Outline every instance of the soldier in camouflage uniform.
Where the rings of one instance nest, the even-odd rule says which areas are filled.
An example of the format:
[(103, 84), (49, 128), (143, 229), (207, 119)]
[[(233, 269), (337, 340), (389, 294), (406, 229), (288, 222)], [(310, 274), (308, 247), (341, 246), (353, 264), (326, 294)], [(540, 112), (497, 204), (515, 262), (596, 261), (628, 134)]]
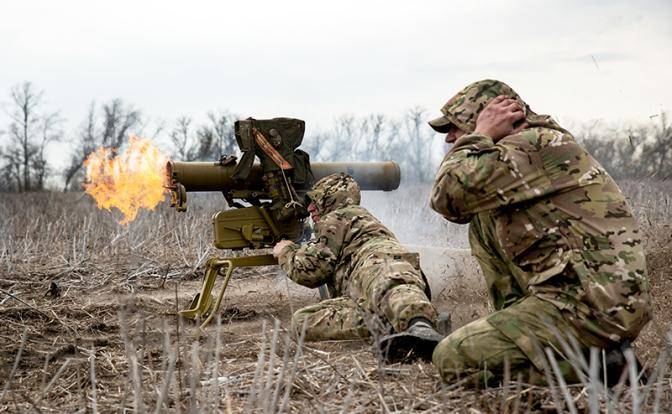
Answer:
[(444, 339), (435, 349), (433, 361), (446, 383), (467, 377), (479, 382), (501, 379), (506, 358), (513, 373), (531, 374), (530, 381), (539, 380), (544, 361), (538, 346), (561, 349), (558, 332), (563, 336), (573, 335), (586, 352), (591, 346), (610, 351), (621, 349), (636, 337), (651, 316), (642, 240), (625, 197), (603, 167), (564, 129), (548, 116), (535, 114), (510, 87), (499, 81), (485, 80), (468, 85), (442, 108), (443, 116), (429, 122), (436, 131), (448, 133), (446, 141), (455, 143), (441, 163), (431, 193), (430, 207), (452, 222), (469, 224), (469, 239), (473, 254), (481, 266), (496, 312), (460, 328)]
[(307, 195), (310, 202), (308, 209), (315, 223), (315, 238), (307, 244), (301, 245), (282, 240), (274, 249), (280, 265), (290, 278), (297, 283), (310, 288), (326, 284), (332, 298), (296, 311), (292, 320), (294, 331), (301, 331), (305, 323), (307, 341), (366, 338), (370, 335), (368, 320), (371, 316), (382, 322), (389, 330), (379, 345), (389, 360), (397, 360), (413, 350), (420, 357), (430, 358), (434, 348), (442, 338), (434, 329), (438, 313), (430, 302), (428, 285), (419, 268), (418, 255), (409, 252), (401, 246), (391, 231), (360, 205), (360, 190), (355, 180), (348, 175), (341, 173), (328, 176), (319, 181)]

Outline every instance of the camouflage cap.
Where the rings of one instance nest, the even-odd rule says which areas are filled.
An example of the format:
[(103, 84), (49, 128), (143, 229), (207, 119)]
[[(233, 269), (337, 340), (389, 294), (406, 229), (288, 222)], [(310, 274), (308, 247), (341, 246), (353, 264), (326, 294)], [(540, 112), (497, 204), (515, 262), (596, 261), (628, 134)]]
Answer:
[(487, 79), (475, 82), (467, 86), (453, 97), (441, 108), (442, 116), (430, 121), (429, 124), (435, 131), (442, 133), (447, 133), (453, 125), (465, 132), (470, 133), (474, 131), (476, 126), (476, 119), (485, 106), (494, 98), (500, 95), (504, 95), (512, 98), (518, 101), (525, 110), (527, 114), (534, 114), (527, 105), (511, 87), (500, 81)]
[(358, 183), (350, 176), (344, 173), (336, 173), (327, 176), (318, 181), (305, 196), (313, 202), (320, 215), (326, 214), (330, 212), (349, 205), (358, 205), (361, 200), (361, 195)]

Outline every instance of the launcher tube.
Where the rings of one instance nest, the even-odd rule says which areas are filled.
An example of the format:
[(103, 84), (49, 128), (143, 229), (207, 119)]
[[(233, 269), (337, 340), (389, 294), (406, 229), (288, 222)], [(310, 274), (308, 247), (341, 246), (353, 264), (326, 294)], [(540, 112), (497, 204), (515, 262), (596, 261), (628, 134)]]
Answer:
[[(167, 173), (171, 183), (180, 183), (187, 192), (196, 192), (240, 190), (263, 190), (262, 174), (261, 165), (254, 165), (249, 176), (244, 182), (234, 180), (232, 176), (236, 165), (223, 165), (212, 162), (185, 162), (169, 161), (167, 168)], [(312, 163), (311, 168), (316, 181), (333, 173), (344, 172), (354, 177), (362, 190), (385, 191), (391, 191), (398, 188), (400, 181), (400, 169), (397, 163), (390, 161), (385, 162), (336, 162)]]

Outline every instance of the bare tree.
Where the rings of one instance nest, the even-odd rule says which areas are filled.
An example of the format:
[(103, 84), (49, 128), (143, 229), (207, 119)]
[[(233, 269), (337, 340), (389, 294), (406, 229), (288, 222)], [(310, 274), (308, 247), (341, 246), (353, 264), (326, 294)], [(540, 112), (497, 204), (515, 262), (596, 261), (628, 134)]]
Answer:
[(95, 103), (93, 101), (89, 106), (86, 118), (80, 127), (77, 139), (77, 144), (71, 156), (71, 160), (63, 175), (65, 180), (64, 191), (67, 191), (75, 177), (81, 169), (83, 162), (89, 154), (94, 150), (97, 143), (97, 136)]
[(77, 135), (70, 163), (64, 172), (65, 183), (64, 192), (77, 186), (73, 183), (81, 181), (81, 168), (86, 157), (98, 147), (109, 147), (115, 151), (128, 141), (129, 137), (134, 130), (142, 127), (142, 113), (138, 110), (118, 98), (102, 105), (102, 120), (98, 116), (95, 102), (91, 102), (86, 118), (82, 124)]
[(21, 176), (22, 178), (21, 171), (20, 152), (18, 147), (10, 147), (3, 148), (0, 152), (3, 162), (1, 173), (2, 177), (2, 191), (18, 191), (21, 187), (22, 183)]
[(117, 149), (123, 145), (128, 139), (129, 135), (133, 128), (141, 125), (141, 113), (130, 105), (126, 105), (121, 99), (117, 98), (102, 106), (104, 116), (102, 133), (100, 145)]
[(40, 129), (39, 142), (37, 143), (35, 155), (32, 161), (32, 168), (35, 174), (35, 178), (36, 188), (41, 190), (45, 188), (45, 177), (52, 171), (45, 157), (45, 152), (47, 147), (51, 142), (60, 141), (63, 135), (60, 125), (62, 120), (57, 113), (51, 113), (42, 117), (39, 124)]
[(352, 114), (345, 114), (335, 120), (334, 132), (330, 140), (331, 153), (330, 160), (335, 161), (341, 161), (356, 158), (357, 148), (361, 134), (361, 124)]
[(310, 158), (310, 162), (321, 161), (328, 161), (329, 159), (327, 155), (323, 152), (324, 147), (324, 143), (330, 139), (330, 135), (323, 133), (318, 133), (306, 136), (305, 136), (303, 140), (301, 145), (301, 149), (308, 153)]
[(202, 125), (198, 130), (196, 134), (195, 151), (195, 158), (202, 161), (207, 160), (213, 160), (219, 158), (217, 151), (217, 139), (213, 130), (209, 125)]
[(659, 117), (661, 121), (650, 129), (650, 139), (643, 144), (641, 159), (643, 160), (642, 164), (647, 166), (647, 175), (665, 180), (672, 177), (672, 125), (668, 124), (667, 113), (661, 113)]
[(42, 92), (35, 91), (33, 85), (29, 82), (25, 82), (12, 88), (11, 95), (12, 103), (14, 110), (10, 115), (13, 121), (10, 126), (10, 137), (14, 146), (9, 152), (13, 153), (11, 158), (8, 162), (19, 164), (20, 179), (17, 183), (19, 192), (28, 191), (31, 189), (30, 171), (30, 163), (36, 150), (34, 140), (39, 119), (37, 112), (38, 107), (42, 99)]
[(399, 156), (399, 160), (404, 164), (404, 169), (408, 178), (422, 181), (426, 181), (430, 180), (434, 171), (432, 163), (432, 140), (433, 134), (426, 124), (425, 110), (419, 107), (415, 107), (408, 110), (405, 115), (403, 122), (403, 132), (405, 139), (399, 141), (399, 145), (396, 149), (395, 153)]
[[(356, 117), (352, 115), (344, 115), (335, 119), (332, 131), (327, 133), (320, 133), (309, 136), (304, 140), (303, 149), (308, 152), (313, 160), (326, 161), (335, 161), (354, 160), (361, 161), (394, 160), (402, 164), (408, 164), (409, 155), (408, 150), (409, 139), (403, 138), (400, 132), (402, 123), (390, 117), (380, 114), (372, 114), (362, 117)], [(431, 154), (430, 145), (426, 140), (422, 145), (427, 145), (426, 152)], [(422, 165), (430, 165), (426, 160)], [(418, 128), (425, 126), (418, 123)]]
[(212, 133), (214, 156), (217, 158), (222, 155), (235, 154), (239, 151), (235, 139), (234, 123), (237, 119), (237, 116), (226, 111), (222, 112), (208, 112), (208, 124), (200, 129), (202, 134)]
[(175, 123), (175, 127), (170, 131), (169, 136), (175, 149), (174, 152), (178, 160), (185, 161), (193, 161), (195, 158), (196, 149), (192, 141), (190, 126), (192, 122), (192, 119), (186, 116), (182, 116), (177, 119)]
[(12, 121), (9, 126), (9, 145), (2, 150), (2, 157), (5, 163), (2, 169), (3, 181), (8, 188), (21, 192), (44, 189), (45, 179), (48, 169), (45, 152), (49, 143), (60, 140), (62, 134), (59, 128), (60, 119), (57, 113), (43, 113), (43, 92), (36, 90), (32, 83), (25, 82), (12, 88), (10, 95), (12, 108), (9, 114)]
[(192, 119), (184, 116), (177, 119), (175, 126), (171, 131), (169, 135), (174, 148), (174, 154), (179, 160), (190, 161), (199, 160), (203, 161), (208, 160), (217, 160), (221, 155), (230, 154), (236, 154), (238, 150), (235, 138), (234, 128), (235, 116), (227, 112), (219, 113), (209, 112), (207, 116), (207, 122), (199, 126), (195, 132), (192, 131)]
[(394, 146), (399, 141), (399, 123), (382, 114), (372, 114), (363, 118), (361, 123), (362, 131), (359, 141), (359, 151), (357, 158), (364, 161), (386, 160), (391, 157)]
[(602, 165), (615, 179), (653, 177), (661, 179), (668, 179), (672, 177), (672, 126), (668, 123), (667, 113), (660, 113), (659, 122), (654, 124), (641, 124), (625, 128), (621, 126), (606, 128), (594, 123), (585, 127), (577, 134), (577, 138), (584, 146)]

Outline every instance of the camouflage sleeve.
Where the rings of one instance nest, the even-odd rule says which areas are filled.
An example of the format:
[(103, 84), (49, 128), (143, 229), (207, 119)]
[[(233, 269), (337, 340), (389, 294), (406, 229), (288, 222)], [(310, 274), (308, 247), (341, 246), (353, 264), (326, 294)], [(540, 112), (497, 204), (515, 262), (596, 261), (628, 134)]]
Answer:
[(431, 192), (430, 207), (449, 220), (458, 223), (468, 223), (475, 213), (535, 198), (552, 191), (550, 181), (544, 172), (540, 156), (533, 146), (524, 142), (529, 142), (522, 134), (539, 134), (533, 129), (524, 131), (518, 135), (507, 137), (506, 141), (495, 145), (490, 137), (477, 134), (469, 134), (458, 139), (452, 149), (447, 153), (438, 170)]
[(303, 245), (293, 244), (286, 246), (279, 254), (278, 261), (281, 267), (294, 282), (310, 288), (315, 288), (329, 282), (332, 277), (335, 270), (340, 250), (338, 241), (334, 240), (334, 234), (330, 230), (329, 223), (323, 223), (323, 221), (330, 221), (328, 215), (320, 221), (320, 226), (316, 226), (316, 238), (313, 240)]

